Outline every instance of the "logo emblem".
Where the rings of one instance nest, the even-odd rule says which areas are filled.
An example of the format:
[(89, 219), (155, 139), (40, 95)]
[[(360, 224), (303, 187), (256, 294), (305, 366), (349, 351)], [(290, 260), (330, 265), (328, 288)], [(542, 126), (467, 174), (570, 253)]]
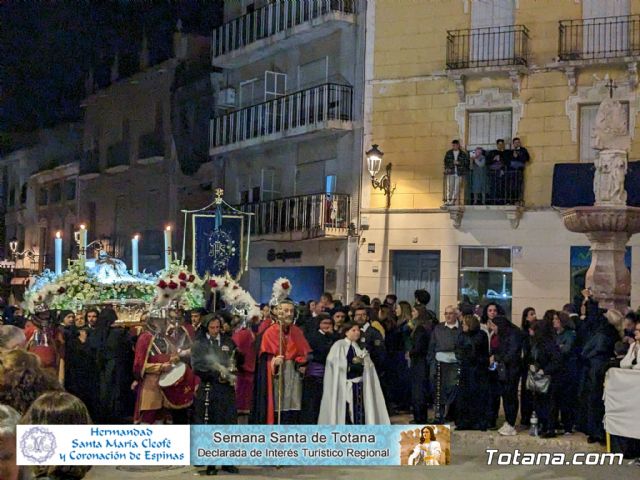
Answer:
[(208, 236), (208, 241), (209, 251), (208, 255), (211, 259), (213, 268), (211, 273), (218, 274), (224, 273), (227, 270), (229, 262), (236, 255), (236, 249), (234, 240), (225, 232), (221, 230), (211, 232)]
[(33, 462), (42, 464), (51, 458), (54, 454), (57, 446), (55, 436), (51, 431), (46, 428), (40, 427), (32, 427), (22, 437), (20, 444), (20, 450), (25, 458)]

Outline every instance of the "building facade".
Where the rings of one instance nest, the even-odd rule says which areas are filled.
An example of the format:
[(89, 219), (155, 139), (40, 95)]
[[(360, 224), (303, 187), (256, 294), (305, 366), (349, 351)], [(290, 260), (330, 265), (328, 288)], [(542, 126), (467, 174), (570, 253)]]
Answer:
[[(180, 210), (202, 207), (213, 199), (212, 185), (218, 182), (217, 172), (207, 155), (207, 131), (197, 126), (206, 124), (210, 108), (211, 96), (208, 70), (203, 73), (202, 64), (208, 65), (209, 40), (177, 33), (174, 39), (174, 55), (168, 60), (149, 67), (142, 51), (140, 72), (126, 78), (118, 78), (117, 61), (112, 68), (112, 84), (89, 95), (84, 103), (83, 152), (78, 174), (78, 219), (87, 225), (90, 242), (96, 240), (113, 256), (129, 261), (132, 235), (139, 235), (140, 270), (156, 271), (164, 267), (164, 229), (171, 226), (175, 254), (181, 257), (184, 218)], [(198, 93), (198, 101), (193, 101), (194, 92)]]
[[(17, 240), (17, 252), (26, 254), (20, 255), (15, 260), (16, 267), (32, 270), (39, 270), (52, 264), (53, 240), (56, 231), (72, 234), (77, 217), (77, 181), (79, 161), (82, 149), (82, 124), (60, 124), (55, 127), (33, 132), (33, 145), (13, 151), (1, 159), (2, 185), (2, 196), (4, 211), (4, 247), (5, 257), (12, 257), (9, 245), (11, 240)], [(71, 254), (71, 242), (66, 241), (67, 254)]]
[[(575, 300), (589, 260), (587, 237), (565, 230), (559, 211), (550, 206), (555, 164), (592, 162), (595, 155), (589, 139), (598, 104), (609, 95), (629, 106), (629, 132), (633, 140), (629, 160), (640, 158), (640, 137), (636, 120), (639, 107), (637, 65), (640, 58), (640, 4), (626, 0), (472, 0), (416, 2), (412, 0), (377, 0), (368, 2), (364, 137), (365, 146), (378, 143), (384, 154), (383, 165), (391, 161), (394, 190), (389, 210), (383, 193), (372, 188), (370, 178), (363, 177), (357, 290), (373, 297), (392, 292), (412, 301), (415, 288), (426, 288), (432, 292), (432, 308), (442, 312), (445, 306), (466, 300), (479, 304), (497, 300), (517, 322), (524, 307), (533, 306), (540, 312)], [(453, 139), (459, 139), (464, 149), (493, 149), (497, 139), (504, 139), (508, 149), (517, 136), (530, 154), (520, 198), (504, 197), (490, 204), (473, 205), (469, 195), (462, 195), (459, 205), (443, 206), (443, 158)], [(640, 239), (632, 237), (628, 261), (634, 286), (640, 276), (635, 255)], [(640, 291), (633, 287), (631, 305), (640, 304)], [(504, 184), (493, 191), (504, 196)]]
[(264, 301), (270, 299), (273, 282), (280, 275), (292, 279), (296, 301), (317, 298), (325, 289), (344, 299), (354, 293), (357, 240), (353, 235), (359, 196), (362, 136), (366, 2), (353, 0), (309, 0), (273, 2), (253, 1), (225, 2), (224, 24), (214, 31), (212, 64), (216, 68), (217, 94), (215, 114), (211, 121), (211, 158), (224, 164), (225, 201), (252, 215), (250, 268), (242, 279), (255, 298)]

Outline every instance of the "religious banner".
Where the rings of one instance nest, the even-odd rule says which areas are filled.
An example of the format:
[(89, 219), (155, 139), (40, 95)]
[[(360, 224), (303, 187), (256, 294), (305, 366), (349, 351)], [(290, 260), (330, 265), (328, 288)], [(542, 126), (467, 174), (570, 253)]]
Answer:
[(224, 275), (227, 271), (233, 278), (239, 278), (243, 269), (244, 219), (243, 215), (223, 215), (217, 218), (216, 213), (193, 214), (193, 270), (203, 277), (208, 273), (212, 275)]

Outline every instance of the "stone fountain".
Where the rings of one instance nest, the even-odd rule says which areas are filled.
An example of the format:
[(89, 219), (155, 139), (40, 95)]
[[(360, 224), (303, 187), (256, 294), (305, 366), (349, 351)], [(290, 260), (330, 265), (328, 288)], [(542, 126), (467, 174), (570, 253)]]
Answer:
[(630, 148), (630, 137), (628, 131), (628, 115), (623, 105), (612, 98), (612, 85), (610, 85), (610, 96), (600, 104), (591, 136), (591, 145), (600, 152), (595, 161), (594, 187), (595, 201), (594, 205), (569, 209), (563, 213), (563, 220), (566, 228), (573, 232), (584, 233), (591, 243), (592, 259), (586, 275), (585, 287), (590, 288), (602, 308), (624, 310), (629, 306), (631, 287), (631, 275), (624, 262), (625, 252), (627, 243), (633, 234), (640, 232), (640, 208), (626, 206), (627, 195), (624, 185), (627, 170), (628, 152)]

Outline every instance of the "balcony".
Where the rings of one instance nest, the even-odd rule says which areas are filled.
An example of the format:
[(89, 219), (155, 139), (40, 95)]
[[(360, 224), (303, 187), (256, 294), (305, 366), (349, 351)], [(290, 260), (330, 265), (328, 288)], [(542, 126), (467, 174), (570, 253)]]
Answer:
[(214, 30), (213, 64), (225, 68), (236, 68), (256, 61), (282, 50), (286, 50), (297, 44), (315, 40), (331, 34), (338, 29), (350, 26), (355, 22), (355, 0), (280, 0), (226, 23)]
[(496, 68), (526, 67), (529, 49), (529, 32), (526, 26), (522, 25), (503, 26), (456, 30), (451, 30), (447, 32), (446, 68), (450, 70), (471, 69), (480, 69), (484, 70)]
[(86, 180), (90, 179), (95, 178), (100, 175), (100, 165), (99, 150), (91, 150), (89, 151), (85, 151), (83, 157), (80, 162), (79, 171), (79, 178)]
[(574, 20), (560, 20), (559, 25), (559, 47), (558, 54), (560, 61), (572, 64), (579, 64), (637, 61), (636, 57), (640, 56), (640, 15), (627, 15)]
[(255, 236), (280, 240), (301, 240), (315, 238), (346, 238), (349, 229), (350, 219), (350, 196), (341, 194), (328, 195), (323, 193), (284, 198), (237, 206), (240, 211), (254, 214), (251, 225), (251, 234)]
[(165, 144), (162, 132), (154, 132), (156, 131), (139, 136), (138, 163), (145, 164), (157, 163), (163, 160), (165, 155)]
[(352, 128), (353, 114), (352, 102), (353, 98), (353, 90), (351, 86), (332, 84), (324, 84), (270, 100), (260, 104), (244, 108), (212, 119), (210, 126), (210, 155), (215, 155), (235, 150), (253, 147), (278, 140), (303, 140), (311, 136), (330, 135), (337, 131), (349, 132)]
[(443, 202), (442, 209), (448, 211), (455, 227), (459, 229), (465, 212), (472, 211), (501, 211), (511, 223), (512, 228), (517, 228), (523, 211), (524, 187), (524, 171), (520, 169), (513, 169), (509, 168), (505, 170), (496, 170), (486, 169), (481, 173), (476, 170), (472, 170), (467, 174), (460, 177), (459, 197), (453, 201), (448, 197), (449, 177), (445, 172), (443, 176)]
[(106, 171), (110, 173), (117, 173), (122, 172), (128, 169), (130, 165), (129, 153), (130, 151), (128, 142), (122, 141), (108, 147), (107, 154), (107, 158)]

